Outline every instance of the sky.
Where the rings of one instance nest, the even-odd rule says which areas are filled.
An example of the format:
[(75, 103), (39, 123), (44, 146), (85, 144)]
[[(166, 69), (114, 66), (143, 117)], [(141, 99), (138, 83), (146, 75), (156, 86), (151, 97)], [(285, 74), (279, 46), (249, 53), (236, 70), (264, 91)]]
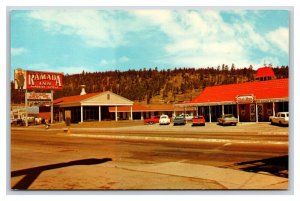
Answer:
[(114, 70), (124, 71), (130, 69), (156, 68), (163, 69), (185, 67), (201, 68), (222, 66), (224, 64), (230, 67), (233, 63), (237, 69), (251, 66), (255, 69), (270, 63), (274, 66), (289, 65), (289, 10), (255, 10), (181, 9), (177, 10), (167, 9), (127, 9), (122, 10), (70, 9), (42, 9), (40, 10), (10, 10), (10, 30), (11, 70), (19, 68), (30, 70), (61, 72), (71, 74), (86, 72), (96, 72)]

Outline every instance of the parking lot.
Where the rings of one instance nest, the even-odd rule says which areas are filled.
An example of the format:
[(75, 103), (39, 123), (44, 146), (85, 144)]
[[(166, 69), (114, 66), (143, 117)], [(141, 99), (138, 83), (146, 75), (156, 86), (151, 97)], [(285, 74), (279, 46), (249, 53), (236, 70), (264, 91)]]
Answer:
[[(185, 125), (181, 125), (173, 126), (173, 124), (166, 125), (152, 124), (153, 125), (144, 124), (143, 121), (137, 120), (129, 121), (125, 120), (123, 121), (112, 121), (90, 122), (85, 122), (77, 124), (71, 124), (70, 129), (75, 130), (85, 129), (86, 130), (117, 130), (121, 131), (125, 130), (136, 131), (154, 131), (187, 132), (246, 132), (270, 134), (288, 134), (289, 128), (285, 126), (271, 125), (270, 122), (258, 122), (260, 123), (252, 122), (241, 122), (236, 125), (238, 126), (224, 125), (226, 126), (219, 125), (215, 122), (210, 123), (206, 123), (205, 126), (194, 126), (189, 122)], [(50, 130), (57, 129), (63, 129), (68, 127), (63, 123), (56, 123), (50, 125)], [(27, 128), (45, 129), (45, 126), (43, 125), (32, 125)], [(13, 128), (23, 128), (25, 127), (13, 126)]]

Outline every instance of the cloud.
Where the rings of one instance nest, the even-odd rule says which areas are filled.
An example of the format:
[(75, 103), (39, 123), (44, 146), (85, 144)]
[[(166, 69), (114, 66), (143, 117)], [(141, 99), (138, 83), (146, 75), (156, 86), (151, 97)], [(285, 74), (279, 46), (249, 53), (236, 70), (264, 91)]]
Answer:
[[(229, 23), (224, 21), (220, 11), (215, 10), (197, 11), (172, 11), (168, 10), (158, 11), (147, 10), (145, 11), (138, 11), (133, 13), (139, 18), (147, 19), (147, 25), (157, 26), (168, 38), (168, 42), (162, 46), (167, 54), (158, 61), (177, 66), (199, 66), (203, 67), (210, 66), (216, 66), (224, 64), (230, 64), (235, 63), (237, 67), (243, 67), (259, 63), (263, 58), (253, 59), (251, 56), (259, 51), (267, 55), (272, 51), (273, 46), (270, 41), (287, 52), (288, 36), (288, 29), (279, 29), (269, 34), (261, 33), (253, 23), (255, 16), (259, 16), (258, 12), (250, 21), (245, 17), (247, 12), (236, 12), (237, 18), (234, 22)], [(279, 61), (275, 57), (273, 61)]]
[(18, 48), (11, 48), (11, 54), (12, 56), (16, 56), (21, 55), (27, 52), (28, 52), (28, 50), (22, 47)]
[(105, 11), (99, 12), (95, 10), (38, 10), (32, 11), (27, 15), (32, 19), (39, 20), (42, 24), (45, 30), (53, 34), (57, 34), (74, 35), (81, 37), (84, 42), (89, 46), (94, 47), (115, 47), (126, 43), (123, 37), (123, 35), (118, 28), (118, 22), (115, 17), (116, 13), (109, 11)]
[(268, 39), (270, 43), (271, 43), (278, 47), (279, 49), (280, 50), (285, 53), (288, 53), (289, 49), (289, 32), (288, 28), (285, 28), (281, 27), (273, 31), (268, 33), (267, 36)]
[(34, 64), (30, 64), (26, 66), (26, 69), (36, 71), (56, 72), (64, 72), (64, 74), (78, 74), (82, 73), (82, 71), (88, 72), (92, 72), (95, 70), (90, 67), (80, 66), (53, 66), (46, 63), (38, 63)]
[[(276, 54), (279, 56), (277, 49), (282, 50), (286, 55), (288, 52), (288, 28), (279, 28), (266, 34), (258, 31), (255, 22), (255, 17), (259, 16), (259, 12), (251, 17), (251, 20), (247, 19), (247, 14), (250, 11), (227, 11), (235, 14), (235, 20), (229, 23), (225, 21), (221, 14), (221, 11), (215, 10), (178, 10), (160, 9), (158, 10), (144, 9), (138, 10), (119, 11), (107, 10), (103, 11), (91, 10), (41, 10), (31, 11), (28, 16), (33, 19), (40, 21), (47, 32), (54, 34), (62, 34), (80, 37), (85, 44), (90, 47), (103, 48), (117, 48), (121, 46), (129, 47), (146, 40), (156, 40), (151, 37), (156, 34), (165, 37), (161, 42), (160, 57), (154, 60), (162, 65), (167, 64), (175, 66), (215, 66), (225, 64), (231, 65), (233, 63), (238, 67), (242, 67), (261, 62), (264, 57), (274, 58), (277, 62)], [(101, 66), (112, 65), (128, 62), (129, 58), (125, 56), (114, 59), (102, 59), (99, 63)], [(260, 51), (265, 55), (253, 60), (253, 55)], [(146, 49), (150, 47), (143, 47)], [(153, 58), (147, 58), (153, 60)]]
[(125, 63), (129, 61), (129, 58), (125, 56), (121, 56), (121, 57), (114, 59), (109, 59), (111, 60), (107, 59), (103, 59), (100, 61), (100, 65), (102, 66), (111, 65), (115, 65)]

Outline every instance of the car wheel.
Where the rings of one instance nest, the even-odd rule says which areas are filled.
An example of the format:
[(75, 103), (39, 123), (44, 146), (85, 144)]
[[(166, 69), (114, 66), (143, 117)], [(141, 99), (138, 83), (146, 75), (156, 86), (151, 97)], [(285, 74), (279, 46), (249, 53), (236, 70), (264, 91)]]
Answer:
[(152, 121), (148, 123), (151, 125), (154, 123)]

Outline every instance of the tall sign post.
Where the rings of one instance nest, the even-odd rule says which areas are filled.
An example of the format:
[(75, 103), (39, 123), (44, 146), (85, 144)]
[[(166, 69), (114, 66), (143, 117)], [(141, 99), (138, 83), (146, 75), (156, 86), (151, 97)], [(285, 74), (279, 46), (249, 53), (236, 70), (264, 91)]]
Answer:
[[(62, 82), (63, 80), (63, 73), (57, 72), (52, 72), (34, 71), (28, 70), (26, 71), (20, 68), (19, 68), (15, 70), (15, 89), (21, 90), (25, 90), (25, 98), (26, 120), (26, 126), (28, 126), (27, 112), (28, 100), (27, 94), (28, 90), (35, 91), (35, 90), (42, 91), (47, 91), (51, 90), (51, 99), (49, 100), (47, 99), (50, 97), (44, 93), (35, 93), (34, 97), (38, 98), (34, 101), (38, 102), (40, 101), (44, 102), (46, 98), (50, 103), (51, 107), (51, 123), (53, 123), (53, 91), (56, 90), (62, 90), (63, 86)], [(44, 97), (47, 96), (48, 98)]]
[(24, 92), (25, 89), (25, 125), (28, 126), (28, 108), (26, 95), (27, 91), (27, 84), (26, 80), (27, 74), (26, 76), (26, 71), (20, 68), (16, 68), (14, 72), (14, 81), (15, 89), (19, 90), (20, 92)]

